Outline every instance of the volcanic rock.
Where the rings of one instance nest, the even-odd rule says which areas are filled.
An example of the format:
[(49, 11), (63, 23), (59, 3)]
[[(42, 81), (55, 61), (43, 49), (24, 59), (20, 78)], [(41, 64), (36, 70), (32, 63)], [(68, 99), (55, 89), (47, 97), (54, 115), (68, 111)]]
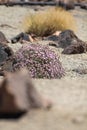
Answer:
[(12, 50), (8, 45), (0, 43), (0, 65), (4, 62), (10, 57), (13, 55), (13, 51)]
[(8, 41), (3, 33), (0, 31), (0, 43), (6, 44), (7, 42), (8, 44)]
[(76, 43), (69, 46), (65, 48), (62, 52), (64, 54), (77, 54), (86, 53), (87, 49), (87, 44), (85, 43), (80, 42), (82, 43), (80, 43), (79, 41), (76, 45)]

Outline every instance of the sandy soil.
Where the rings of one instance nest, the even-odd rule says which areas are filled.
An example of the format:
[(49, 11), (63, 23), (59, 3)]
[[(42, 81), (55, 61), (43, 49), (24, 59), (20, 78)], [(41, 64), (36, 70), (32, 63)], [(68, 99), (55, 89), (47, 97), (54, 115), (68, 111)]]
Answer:
[[(79, 67), (82, 68), (86, 68), (87, 70), (87, 54), (75, 55), (64, 55), (60, 53), (62, 49), (58, 49), (53, 47), (51, 47), (58, 55), (59, 56), (64, 68), (65, 68), (66, 74), (62, 79), (47, 80), (45, 79), (37, 79), (33, 80), (35, 85), (40, 92), (44, 95), (49, 98), (53, 101), (53, 106), (51, 110), (34, 110), (30, 111), (27, 115), (18, 120), (0, 120), (0, 130), (17, 130), (15, 129), (22, 130), (66, 130), (64, 129), (73, 130), (86, 130), (87, 128), (87, 74), (82, 75), (75, 72), (72, 70)], [(0, 6), (0, 24), (6, 24), (11, 26), (8, 26), (0, 27), (0, 31), (3, 31), (6, 36), (9, 40), (14, 36), (23, 31), (22, 26), (22, 21), (24, 17), (27, 13), (34, 12), (34, 10), (30, 7), (27, 8), (23, 7), (9, 7), (9, 8), (2, 6)], [(70, 12), (76, 17), (78, 31), (76, 32), (79, 37), (85, 41), (87, 41), (87, 11), (76, 8), (77, 9)], [(22, 46), (20, 43), (18, 43), (14, 45), (9, 44), (15, 51)], [(48, 44), (49, 40), (48, 42), (39, 42), (42, 44)], [(43, 7), (39, 9), (46, 9)]]

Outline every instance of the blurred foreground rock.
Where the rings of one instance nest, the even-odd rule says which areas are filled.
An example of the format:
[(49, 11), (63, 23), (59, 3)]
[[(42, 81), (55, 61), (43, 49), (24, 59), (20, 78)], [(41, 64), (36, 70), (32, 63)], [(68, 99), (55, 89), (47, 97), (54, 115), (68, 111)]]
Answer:
[(4, 115), (15, 114), (23, 113), (28, 111), (32, 108), (47, 108), (51, 107), (51, 102), (47, 100), (44, 99), (37, 91), (34, 87), (29, 77), (28, 71), (25, 69), (23, 69), (18, 72), (12, 73), (6, 73), (6, 74), (3, 80), (0, 85), (0, 116)]

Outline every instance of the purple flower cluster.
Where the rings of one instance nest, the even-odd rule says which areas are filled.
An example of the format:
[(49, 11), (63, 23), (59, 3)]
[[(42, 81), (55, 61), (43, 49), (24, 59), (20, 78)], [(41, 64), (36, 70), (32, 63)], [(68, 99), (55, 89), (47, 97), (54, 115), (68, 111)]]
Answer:
[(19, 50), (15, 55), (14, 59), (15, 61), (13, 65), (13, 69), (16, 70), (17, 70), (23, 67), (27, 67), (29, 71), (32, 78), (61, 78), (64, 74), (64, 69), (63, 69), (58, 57), (53, 51), (48, 48), (50, 47), (39, 45), (41, 44), (30, 44), (26, 46), (24, 46), (20, 49)]

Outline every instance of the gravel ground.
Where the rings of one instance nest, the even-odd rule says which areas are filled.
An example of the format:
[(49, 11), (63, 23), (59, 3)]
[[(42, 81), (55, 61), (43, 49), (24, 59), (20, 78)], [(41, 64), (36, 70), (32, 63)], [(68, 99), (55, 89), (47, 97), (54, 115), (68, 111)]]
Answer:
[[(82, 69), (87, 69), (87, 54), (71, 55), (65, 55), (61, 54), (62, 49), (58, 49), (53, 47), (51, 47), (58, 55), (59, 56), (64, 68), (65, 68), (66, 74), (62, 79), (48, 80), (44, 79), (37, 79), (33, 80), (35, 85), (40, 92), (44, 95), (49, 98), (53, 101), (53, 107), (52, 109), (47, 111), (43, 110), (33, 110), (19, 120), (0, 120), (0, 130), (17, 130), (15, 129), (22, 130), (29, 130), (27, 129), (34, 130), (66, 130), (64, 129), (73, 130), (86, 130), (87, 128), (87, 74), (79, 74), (73, 71), (73, 69), (77, 69), (79, 67)], [(10, 7), (0, 6), (0, 24), (6, 24), (11, 26), (7, 26), (1, 27), (0, 25), (0, 31), (3, 31), (6, 36), (9, 40), (14, 36), (23, 31), (22, 26), (22, 21), (25, 16), (28, 12), (34, 12), (34, 9), (30, 7), (17, 7), (19, 6), (14, 7)], [(77, 8), (74, 10), (70, 12), (75, 16), (77, 23), (77, 27), (78, 29), (76, 33), (82, 40), (87, 41), (87, 11)], [(18, 43), (14, 45), (9, 44), (14, 50), (15, 51), (19, 49), (22, 45)], [(39, 42), (39, 43), (43, 44), (47, 44), (50, 42), (45, 42)], [(42, 7), (43, 8), (36, 7), (43, 10), (46, 8)]]

